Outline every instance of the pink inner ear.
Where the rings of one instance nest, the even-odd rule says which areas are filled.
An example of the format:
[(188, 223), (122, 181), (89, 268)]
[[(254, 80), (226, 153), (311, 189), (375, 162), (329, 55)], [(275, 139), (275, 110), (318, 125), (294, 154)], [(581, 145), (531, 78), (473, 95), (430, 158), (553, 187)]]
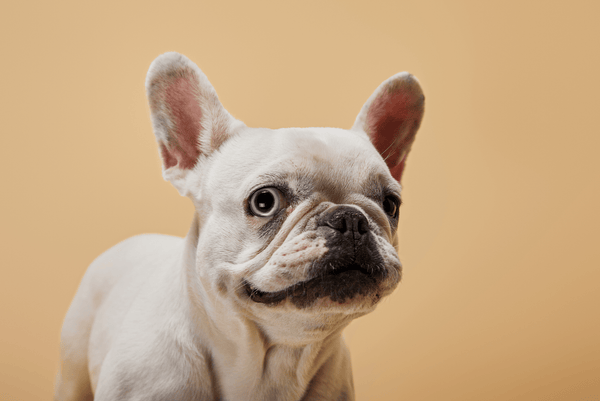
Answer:
[(393, 167), (389, 167), (391, 175), (398, 181), (400, 181), (402, 176), (403, 171), (405, 166), (405, 162), (406, 158), (404, 158), (400, 163)]
[(161, 152), (160, 153), (163, 159), (163, 163), (165, 168), (169, 168), (177, 165), (178, 161), (174, 154), (168, 150), (165, 144), (161, 143), (160, 148)]
[(161, 149), (164, 161), (165, 168), (169, 168), (178, 164), (181, 169), (190, 169), (194, 167), (199, 157), (200, 153), (198, 145), (198, 140), (201, 129), (201, 122), (202, 112), (197, 94), (193, 90), (199, 86), (197, 79), (192, 74), (186, 74), (185, 76), (177, 78), (170, 82), (165, 90), (164, 99), (169, 109), (171, 120), (174, 124), (174, 130), (170, 132), (169, 142), (166, 146), (162, 145)]
[(415, 100), (411, 93), (399, 91), (393, 92), (384, 87), (383, 93), (374, 100), (368, 111), (366, 121), (366, 131), (375, 147), (383, 157), (393, 177), (400, 181), (405, 165), (406, 153), (414, 139), (422, 114), (422, 103), (415, 104)]

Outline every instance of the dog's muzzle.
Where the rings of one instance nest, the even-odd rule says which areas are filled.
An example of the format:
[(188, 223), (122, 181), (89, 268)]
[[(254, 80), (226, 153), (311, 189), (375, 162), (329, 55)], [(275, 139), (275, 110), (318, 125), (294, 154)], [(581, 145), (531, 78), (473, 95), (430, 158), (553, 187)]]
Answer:
[(327, 253), (319, 259), (313, 262), (308, 271), (309, 279), (293, 285), (283, 290), (275, 292), (264, 292), (254, 288), (246, 282), (245, 287), (247, 295), (255, 302), (274, 305), (288, 298), (298, 307), (304, 308), (312, 305), (318, 298), (329, 297), (334, 302), (343, 303), (357, 296), (370, 296), (380, 299), (379, 291), (380, 285), (387, 275), (387, 271), (385, 267), (367, 218), (359, 209), (351, 206), (338, 206), (323, 213), (317, 220), (317, 233), (326, 240)]

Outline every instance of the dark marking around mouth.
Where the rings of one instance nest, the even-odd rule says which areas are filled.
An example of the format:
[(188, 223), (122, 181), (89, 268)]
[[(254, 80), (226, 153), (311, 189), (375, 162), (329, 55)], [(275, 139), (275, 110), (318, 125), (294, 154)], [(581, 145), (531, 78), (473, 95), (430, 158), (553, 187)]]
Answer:
[(275, 292), (264, 292), (254, 288), (248, 283), (244, 282), (244, 287), (248, 296), (255, 302), (270, 305), (275, 305), (287, 298), (299, 308), (305, 308), (311, 306), (318, 299), (327, 296), (334, 302), (343, 303), (359, 295), (373, 295), (378, 298), (377, 291), (383, 270), (371, 271), (356, 264), (352, 264), (344, 268), (333, 269), (309, 280), (298, 283), (283, 290)]
[[(340, 206), (329, 209), (320, 215), (317, 221), (317, 235), (326, 240), (327, 253), (322, 257), (314, 261), (307, 270), (307, 279), (282, 290), (273, 292), (264, 292), (254, 287), (247, 281), (243, 282), (246, 294), (252, 301), (268, 305), (275, 305), (287, 299), (300, 308), (310, 307), (319, 298), (328, 297), (334, 302), (343, 303), (357, 296), (370, 297), (375, 303), (381, 298), (382, 284), (388, 278), (396, 282), (400, 280), (400, 271), (387, 268), (378, 249), (378, 245), (367, 218), (359, 209), (349, 206)], [(396, 274), (395, 278), (390, 276)]]

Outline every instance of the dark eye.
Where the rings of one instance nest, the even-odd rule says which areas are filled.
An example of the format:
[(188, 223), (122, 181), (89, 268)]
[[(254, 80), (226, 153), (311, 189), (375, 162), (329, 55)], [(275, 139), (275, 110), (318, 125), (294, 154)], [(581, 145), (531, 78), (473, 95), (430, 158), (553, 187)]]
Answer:
[(384, 212), (389, 216), (395, 219), (398, 215), (400, 203), (400, 199), (395, 196), (391, 195), (389, 195), (384, 198), (383, 205)]
[(249, 202), (250, 211), (256, 216), (261, 217), (272, 217), (280, 209), (281, 201), (280, 203), (281, 194), (276, 188), (262, 188), (251, 195)]

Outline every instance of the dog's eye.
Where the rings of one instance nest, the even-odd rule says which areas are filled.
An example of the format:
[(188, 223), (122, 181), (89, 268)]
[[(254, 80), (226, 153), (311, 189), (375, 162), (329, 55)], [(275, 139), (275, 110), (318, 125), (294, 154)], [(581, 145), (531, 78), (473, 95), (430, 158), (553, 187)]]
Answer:
[(281, 193), (277, 189), (268, 187), (270, 188), (263, 188), (253, 193), (250, 198), (249, 203), (250, 210), (255, 216), (262, 217), (271, 217), (280, 209), (281, 201)]
[(384, 198), (383, 205), (384, 212), (389, 216), (395, 219), (398, 215), (400, 203), (401, 203), (400, 199), (395, 196), (391, 195), (389, 195)]

